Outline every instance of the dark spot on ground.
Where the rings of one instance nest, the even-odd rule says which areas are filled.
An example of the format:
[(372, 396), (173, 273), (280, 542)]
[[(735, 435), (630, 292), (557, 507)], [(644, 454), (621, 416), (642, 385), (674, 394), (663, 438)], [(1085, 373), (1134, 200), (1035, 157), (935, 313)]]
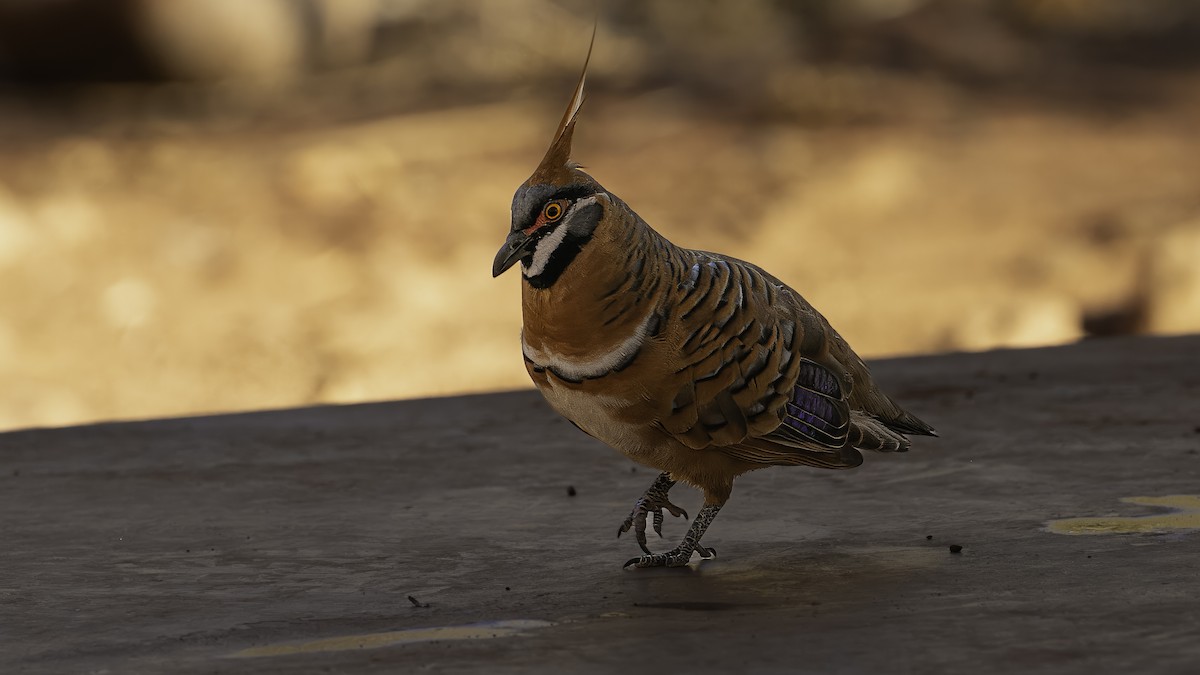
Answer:
[(567, 489), (567, 494), (569, 497), (573, 497), (577, 495), (576, 487), (572, 486), (568, 486)]
[(430, 603), (420, 603), (414, 596), (410, 595), (406, 597), (414, 607), (422, 608), (426, 608), (430, 607)]
[(954, 544), (949, 546), (949, 551), (953, 554), (960, 554), (963, 548), (961, 545)]

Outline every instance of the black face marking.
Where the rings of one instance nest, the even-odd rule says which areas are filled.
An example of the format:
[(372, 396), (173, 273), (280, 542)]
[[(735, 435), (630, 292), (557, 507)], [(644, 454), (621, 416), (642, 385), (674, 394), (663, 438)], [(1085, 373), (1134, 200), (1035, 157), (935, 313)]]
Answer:
[[(556, 282), (563, 272), (575, 259), (592, 236), (595, 225), (603, 216), (603, 208), (597, 201), (581, 206), (575, 201), (568, 209), (568, 214), (560, 224), (540, 228), (534, 235), (536, 242), (560, 228), (566, 228), (562, 241), (551, 253), (541, 271), (533, 277), (525, 276), (526, 280), (533, 288), (542, 289), (547, 288)], [(528, 253), (520, 260), (524, 271), (532, 265), (537, 246), (533, 244), (528, 249)], [(596, 193), (591, 192), (575, 199), (582, 199)], [(555, 194), (552, 199), (570, 198)]]
[[(533, 277), (526, 277), (527, 282), (533, 287), (540, 289), (548, 288), (560, 277), (562, 273), (581, 251), (586, 240), (579, 240), (568, 235), (560, 246), (555, 249), (541, 273)], [(522, 265), (527, 268), (532, 262), (532, 253), (522, 258)]]

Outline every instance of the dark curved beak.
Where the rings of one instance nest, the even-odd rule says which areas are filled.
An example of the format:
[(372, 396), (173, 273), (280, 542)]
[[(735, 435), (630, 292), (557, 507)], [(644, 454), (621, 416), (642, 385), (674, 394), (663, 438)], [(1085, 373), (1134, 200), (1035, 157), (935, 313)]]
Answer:
[(531, 236), (520, 230), (511, 232), (503, 245), (499, 250), (494, 260), (492, 272), (494, 278), (506, 271), (527, 254), (532, 241)]

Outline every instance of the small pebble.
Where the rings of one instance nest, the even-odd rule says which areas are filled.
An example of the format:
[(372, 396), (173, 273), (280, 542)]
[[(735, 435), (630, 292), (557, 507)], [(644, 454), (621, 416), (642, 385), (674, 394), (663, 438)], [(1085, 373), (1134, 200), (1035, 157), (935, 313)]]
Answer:
[(572, 497), (576, 496), (577, 492), (575, 487), (573, 486), (568, 486), (567, 489), (567, 495), (571, 497)]
[(954, 544), (949, 546), (949, 551), (953, 554), (957, 554), (961, 552), (963, 548), (961, 545)]
[(926, 535), (926, 540), (928, 541), (933, 539), (933, 535)]

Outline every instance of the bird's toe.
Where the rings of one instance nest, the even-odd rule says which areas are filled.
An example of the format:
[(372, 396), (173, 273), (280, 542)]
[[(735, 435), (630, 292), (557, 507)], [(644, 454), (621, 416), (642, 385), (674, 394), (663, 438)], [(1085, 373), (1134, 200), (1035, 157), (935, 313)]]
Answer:
[(660, 567), (679, 567), (687, 565), (690, 561), (692, 550), (678, 547), (664, 553), (652, 553), (636, 558), (631, 559), (624, 564), (623, 568), (633, 567), (637, 568)]

